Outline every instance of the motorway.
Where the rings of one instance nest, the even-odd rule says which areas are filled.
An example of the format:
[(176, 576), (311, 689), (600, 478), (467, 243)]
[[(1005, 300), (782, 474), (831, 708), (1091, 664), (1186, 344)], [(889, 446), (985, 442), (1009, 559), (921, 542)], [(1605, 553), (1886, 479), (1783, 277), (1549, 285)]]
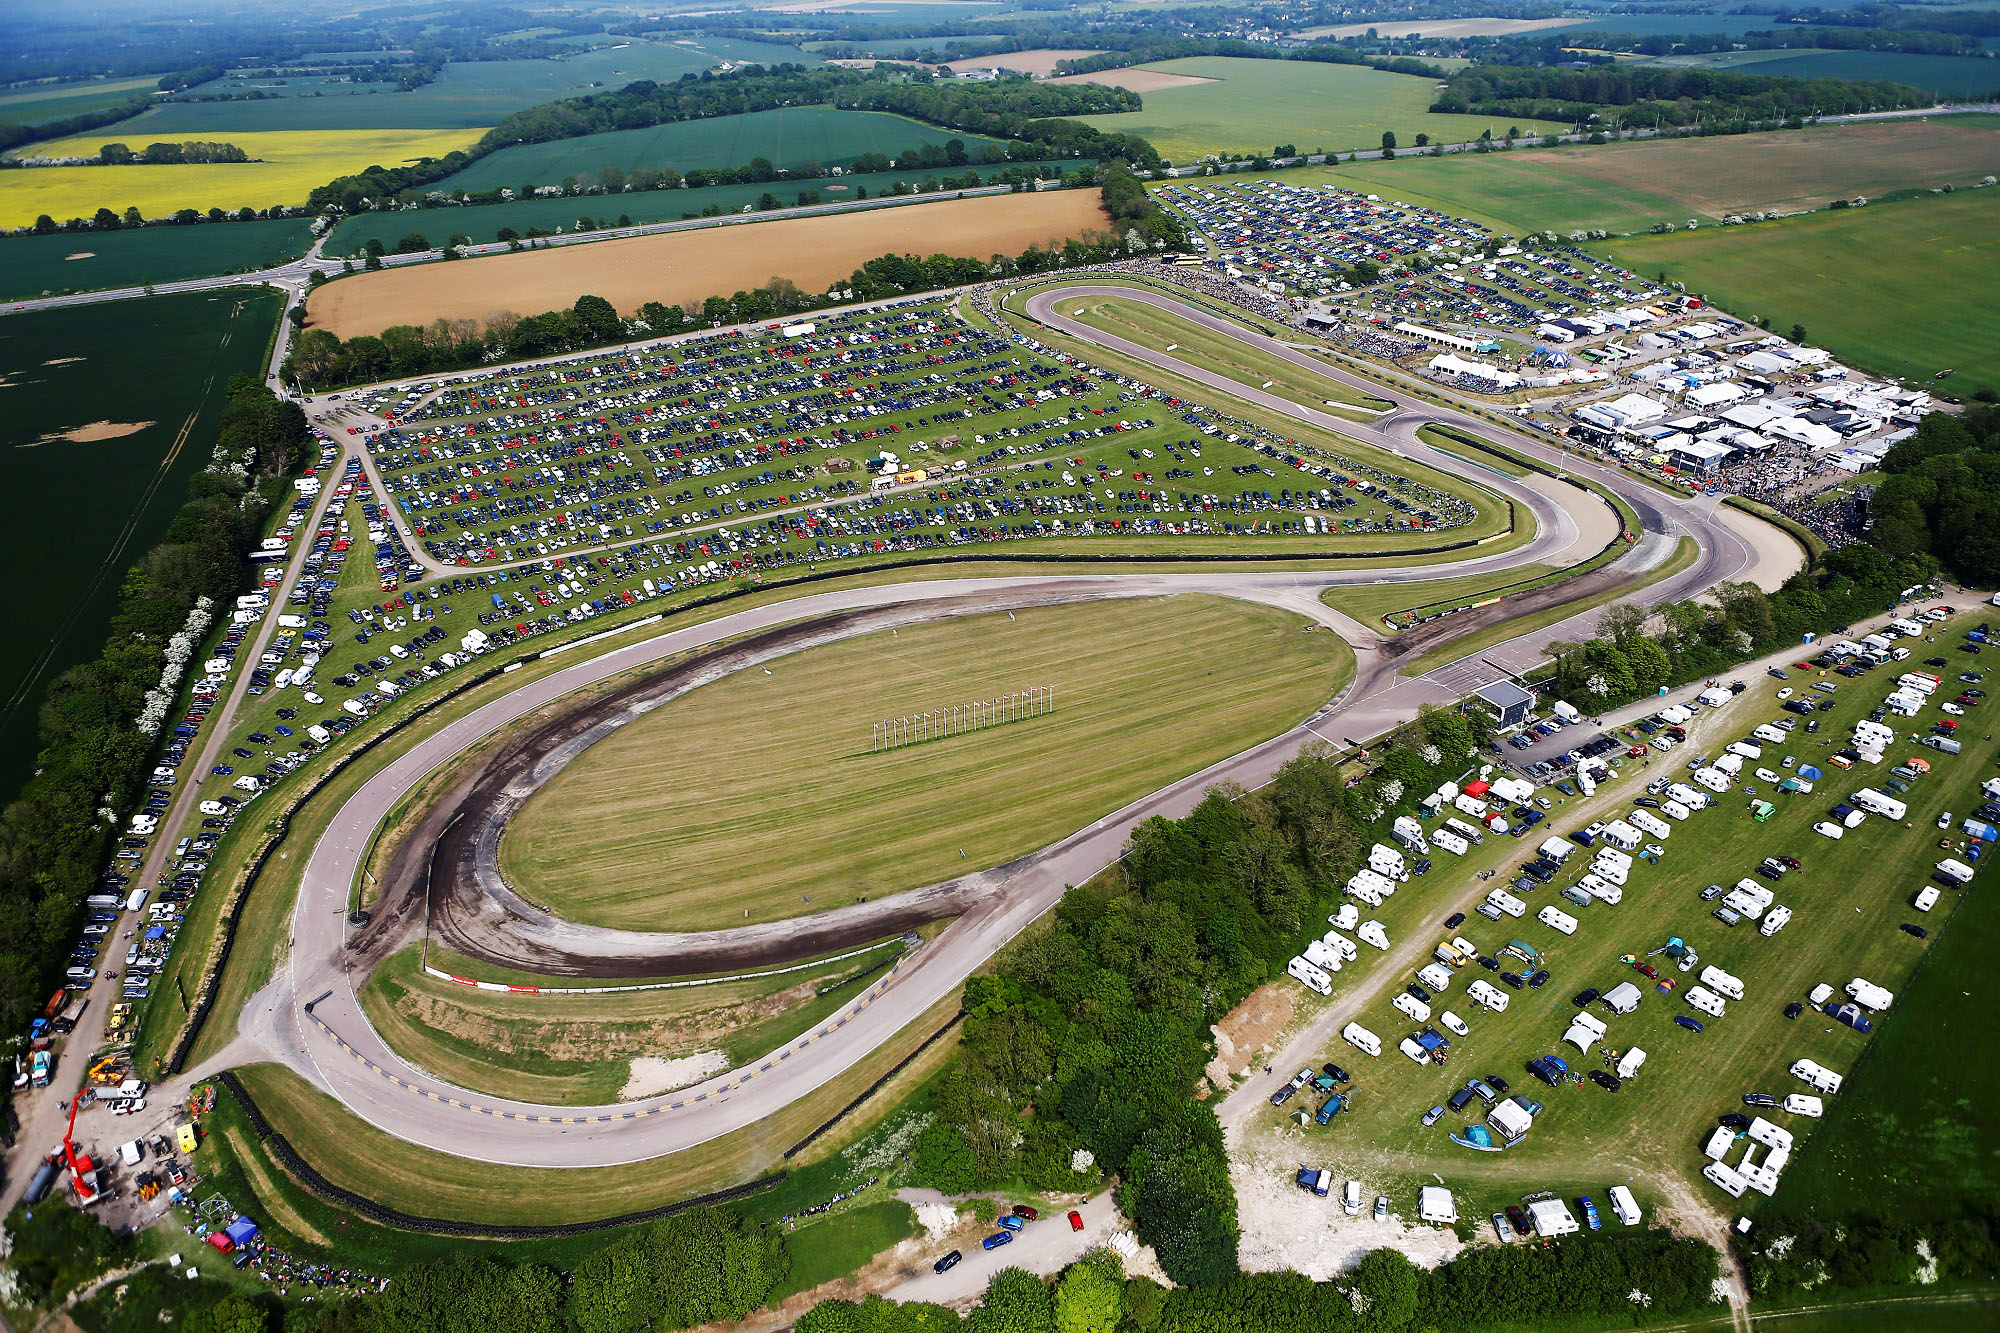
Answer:
[[(1585, 533), (1604, 531), (1602, 501), (1570, 487), (1555, 488), (1572, 512), (1551, 512), (1549, 494), (1481, 470), (1477, 480), (1534, 507), (1540, 520), (1535, 540), (1511, 551), (1445, 566), (1337, 572), (1206, 571), (931, 580), (809, 594), (630, 643), (528, 683), (416, 742), (345, 802), (309, 855), (293, 918), (288, 967), (246, 1009), (245, 1036), (261, 1057), (284, 1061), (374, 1126), (409, 1141), (454, 1155), (509, 1165), (579, 1167), (628, 1163), (679, 1151), (755, 1123), (843, 1073), (892, 1038), (1056, 902), (1066, 888), (1115, 861), (1137, 821), (1185, 813), (1218, 781), (1258, 786), (1311, 740), (1373, 735), (1413, 715), (1419, 704), (1455, 701), (1473, 684), (1535, 661), (1551, 639), (1589, 637), (1594, 612), (1579, 614), (1418, 678), (1403, 679), (1371, 635), (1319, 603), (1318, 591), (1336, 583), (1415, 579), (1584, 556), (1594, 549)], [(799, 623), (857, 608), (897, 607), (912, 617), (1094, 598), (1157, 596), (1200, 591), (1283, 607), (1357, 640), (1357, 676), (1341, 696), (1304, 724), (1173, 784), (1004, 869), (983, 902), (893, 969), (842, 1015), (787, 1047), (694, 1087), (652, 1099), (599, 1108), (543, 1106), (489, 1097), (457, 1088), (403, 1064), (362, 1017), (345, 913), (348, 895), (373, 830), (420, 778), (473, 742), (563, 694), (638, 665), (783, 621)], [(1721, 581), (1757, 575), (1770, 554), (1718, 515), (1713, 501), (1671, 498), (1629, 477), (1570, 458), (1537, 439), (1355, 379), (1356, 386), (1397, 401), (1398, 410), (1366, 428), (1220, 378), (1170, 356), (1106, 336), (1061, 314), (1063, 305), (1104, 293), (1148, 301), (1268, 353), (1308, 363), (1319, 373), (1347, 377), (1283, 345), (1160, 295), (1077, 282), (1031, 301), (1034, 317), (1080, 337), (1311, 424), (1419, 455), (1432, 465), (1466, 474), (1477, 466), (1416, 442), (1421, 424), (1461, 424), (1575, 474), (1588, 474), (1627, 500), (1643, 517), (1648, 534), (1615, 568), (1635, 580), (1670, 557), (1677, 533), (1694, 536), (1702, 553), (1691, 568), (1657, 582), (1649, 597), (1685, 597)]]

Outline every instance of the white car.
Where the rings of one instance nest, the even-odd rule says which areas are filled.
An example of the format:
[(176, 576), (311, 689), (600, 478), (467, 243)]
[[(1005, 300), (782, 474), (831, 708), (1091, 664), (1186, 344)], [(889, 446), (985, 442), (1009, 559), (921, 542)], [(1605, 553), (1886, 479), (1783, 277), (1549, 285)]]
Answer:
[(1841, 825), (1828, 821), (1821, 821), (1813, 825), (1813, 831), (1829, 839), (1838, 840), (1844, 837), (1845, 830)]
[(1966, 713), (1963, 707), (1951, 701), (1946, 701), (1940, 704), (1941, 711), (1954, 716), (1962, 716)]
[(1953, 817), (1952, 812), (1948, 811), (1941, 812), (1937, 820), (1936, 827), (1941, 830), (1949, 829)]
[(1777, 691), (1776, 698), (1781, 701), (1789, 699), (1793, 696), (1794, 691), (1789, 687), (1784, 687)]

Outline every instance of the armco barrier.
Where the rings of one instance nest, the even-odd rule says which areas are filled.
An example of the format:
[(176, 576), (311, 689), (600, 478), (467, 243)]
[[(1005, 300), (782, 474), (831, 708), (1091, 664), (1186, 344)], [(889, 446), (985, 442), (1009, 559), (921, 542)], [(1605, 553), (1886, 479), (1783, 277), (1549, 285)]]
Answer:
[(571, 1224), (491, 1224), (415, 1216), (377, 1203), (329, 1181), (298, 1153), (285, 1136), (274, 1131), (234, 1072), (224, 1071), (214, 1080), (236, 1100), (268, 1153), (293, 1177), (319, 1198), (383, 1225), (403, 1230), (441, 1235), (509, 1239), (534, 1239), (586, 1234), (659, 1220), (692, 1209), (730, 1202), (773, 1187), (787, 1178), (782, 1171), (736, 1186), (638, 1212)]
[(952, 1031), (963, 1019), (965, 1011), (961, 1009), (909, 1054), (826, 1121), (784, 1152), (783, 1157), (789, 1161), (855, 1111), (929, 1048)]

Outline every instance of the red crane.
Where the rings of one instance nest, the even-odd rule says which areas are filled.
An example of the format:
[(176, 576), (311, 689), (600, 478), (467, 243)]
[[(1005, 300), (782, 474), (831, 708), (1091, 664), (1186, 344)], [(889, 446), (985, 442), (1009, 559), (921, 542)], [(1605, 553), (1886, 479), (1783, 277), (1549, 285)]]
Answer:
[(77, 1151), (73, 1142), (74, 1122), (78, 1106), (74, 1099), (70, 1107), (68, 1122), (62, 1144), (62, 1152), (71, 1177), (72, 1187), (79, 1205), (84, 1206), (95, 1202), (98, 1194), (95, 1178), (95, 1167), (89, 1158)]

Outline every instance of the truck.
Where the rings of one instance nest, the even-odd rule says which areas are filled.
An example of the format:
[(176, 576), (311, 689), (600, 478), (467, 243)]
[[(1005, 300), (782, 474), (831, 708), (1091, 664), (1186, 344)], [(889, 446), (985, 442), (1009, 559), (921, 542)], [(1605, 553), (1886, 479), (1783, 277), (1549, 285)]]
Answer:
[(34, 1087), (45, 1087), (49, 1085), (53, 1066), (53, 1057), (50, 1051), (45, 1049), (33, 1052), (31, 1067), (31, 1081)]

